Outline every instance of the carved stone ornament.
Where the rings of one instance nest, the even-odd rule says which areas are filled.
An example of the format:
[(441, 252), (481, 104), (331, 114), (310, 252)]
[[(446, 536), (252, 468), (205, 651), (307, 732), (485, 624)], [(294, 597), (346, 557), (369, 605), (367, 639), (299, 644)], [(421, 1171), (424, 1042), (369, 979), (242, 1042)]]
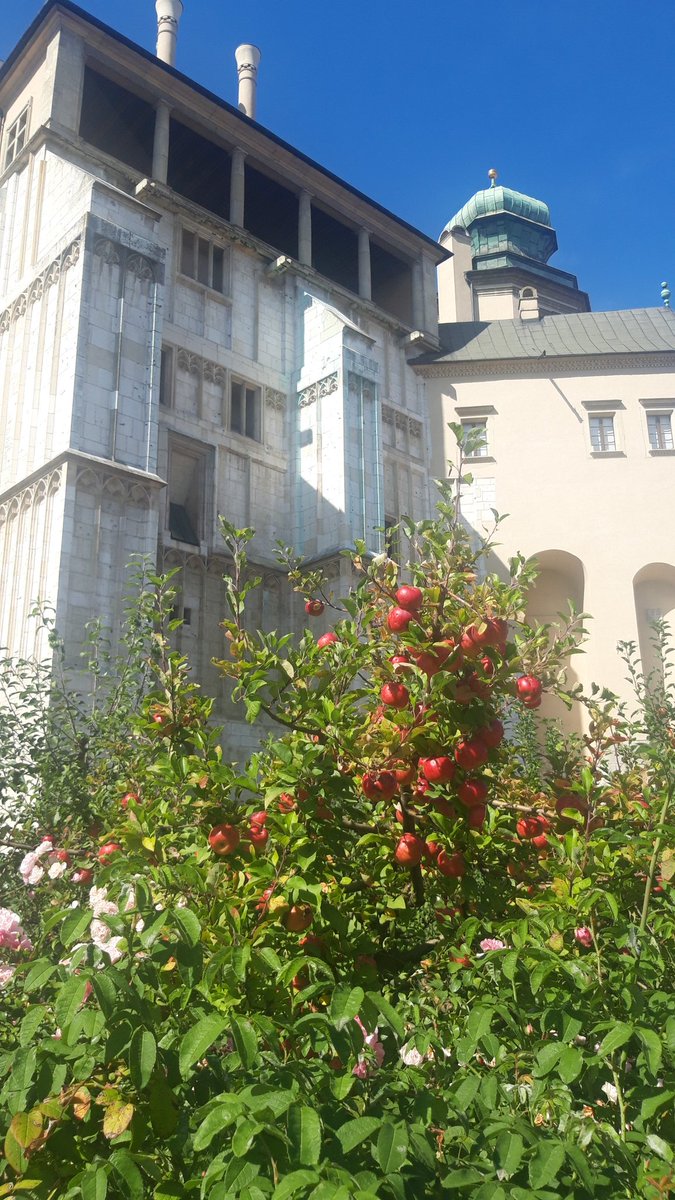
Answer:
[(206, 381), (224, 386), (226, 379), (226, 369), (219, 364), (205, 359), (198, 355), (183, 348), (177, 350), (176, 360), (178, 367), (182, 370), (194, 375), (203, 377)]
[(133, 253), (127, 256), (125, 267), (127, 272), (133, 274), (140, 280), (154, 282), (155, 280), (155, 273), (151, 261), (142, 255), (137, 253)]
[(147, 509), (152, 508), (152, 497), (151, 490), (134, 478), (126, 478), (103, 468), (94, 467), (89, 464), (77, 468), (76, 486), (79, 491), (89, 491), (101, 499), (104, 495), (111, 496), (123, 504), (130, 504)]
[(18, 493), (0, 504), (0, 527), (19, 516), (23, 512), (42, 502), (48, 497), (54, 494), (60, 488), (64, 476), (63, 467), (60, 466), (31, 484)]
[(265, 400), (267, 406), (276, 411), (285, 411), (287, 398), (284, 393), (275, 389), (267, 387), (265, 390)]
[(298, 393), (298, 406), (301, 408), (306, 407), (314, 403), (320, 398), (324, 398), (338, 390), (338, 372), (335, 371), (309, 386)]
[(99, 257), (107, 264), (113, 266), (119, 265), (121, 260), (121, 247), (108, 238), (101, 237), (97, 237), (94, 244), (94, 254)]
[(41, 299), (48, 288), (58, 283), (62, 273), (77, 263), (80, 254), (81, 238), (77, 238), (38, 276), (29, 285), (7, 308), (0, 313), (0, 334), (6, 332), (13, 323), (25, 315), (28, 307)]

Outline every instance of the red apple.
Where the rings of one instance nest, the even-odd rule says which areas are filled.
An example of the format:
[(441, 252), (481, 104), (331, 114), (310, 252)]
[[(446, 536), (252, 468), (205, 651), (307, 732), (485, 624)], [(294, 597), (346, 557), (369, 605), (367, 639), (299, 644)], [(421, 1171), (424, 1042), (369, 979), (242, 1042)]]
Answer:
[(471, 625), (463, 631), (460, 640), (460, 646), (465, 655), (472, 657), (477, 656), (481, 649), (483, 644), (478, 629), (476, 625)]
[(464, 857), (462, 853), (458, 851), (448, 854), (446, 850), (441, 850), (438, 855), (436, 861), (439, 870), (445, 877), (461, 878), (466, 872), (466, 865)]
[(387, 616), (387, 623), (388, 627), (391, 632), (401, 632), (405, 631), (410, 623), (414, 618), (415, 614), (401, 607), (394, 607), (389, 612)]
[(268, 815), (266, 810), (260, 810), (250, 815), (249, 820), (251, 825), (264, 826), (267, 822)]
[(418, 613), (422, 606), (424, 597), (422, 591), (417, 587), (410, 585), (403, 585), (396, 592), (396, 601), (400, 608), (415, 614)]
[(546, 835), (551, 826), (548, 817), (541, 815), (533, 815), (535, 816), (524, 817), (518, 820), (516, 827), (517, 832), (520, 838), (530, 841), (535, 845), (539, 847), (546, 844), (547, 839)]
[(126, 809), (131, 801), (135, 803), (139, 803), (139, 795), (134, 792), (128, 792), (120, 798), (120, 806), (124, 809)]
[(325, 820), (334, 820), (335, 816), (332, 810), (327, 805), (323, 799), (319, 798), (317, 802), (316, 815), (318, 819)]
[(455, 766), (452, 760), (449, 756), (440, 756), (420, 759), (419, 767), (428, 783), (450, 782), (455, 774)]
[(313, 912), (311, 906), (305, 904), (303, 905), (293, 905), (288, 912), (285, 919), (285, 925), (287, 930), (291, 932), (301, 932), (308, 928), (311, 924), (313, 919)]
[(214, 853), (219, 856), (225, 856), (235, 852), (240, 842), (240, 834), (238, 829), (231, 824), (223, 823), (212, 828), (208, 838), (209, 844)]
[(412, 669), (412, 664), (406, 654), (399, 655), (395, 655), (389, 660), (394, 672), (399, 672)]
[(410, 866), (417, 866), (421, 860), (424, 850), (425, 844), (423, 840), (411, 833), (404, 833), (400, 839), (397, 845), (394, 856), (396, 861), (401, 865)]
[(443, 642), (435, 644), (434, 649), (444, 668), (452, 672), (456, 672), (460, 670), (464, 663), (464, 654), (460, 645), (456, 642), (454, 638), (447, 638)]
[(444, 798), (440, 797), (429, 798), (429, 805), (437, 812), (450, 820), (456, 820), (458, 816), (456, 809)]
[(457, 793), (460, 800), (469, 808), (483, 804), (488, 794), (488, 784), (486, 780), (482, 778), (474, 778), (472, 779), (465, 779), (457, 788)]
[(455, 760), (458, 766), (466, 770), (473, 770), (479, 768), (487, 761), (488, 755), (488, 750), (483, 741), (477, 738), (464, 739), (459, 742), (455, 749)]
[(383, 685), (380, 692), (380, 697), (384, 704), (398, 709), (402, 709), (407, 705), (409, 698), (409, 694), (408, 690), (403, 684), (396, 682), (388, 682)]
[(490, 749), (496, 749), (501, 743), (504, 737), (504, 727), (502, 723), (498, 718), (494, 718), (489, 725), (482, 727), (476, 731), (476, 736)]
[(430, 862), (436, 859), (442, 848), (439, 844), (433, 841), (429, 841), (425, 843), (424, 854), (425, 856)]
[(417, 667), (429, 677), (431, 677), (440, 671), (443, 665), (439, 657), (431, 653), (424, 651), (419, 652), (413, 652), (412, 656)]
[(415, 768), (412, 764), (395, 763), (392, 768), (396, 781), (399, 786), (405, 786), (411, 783), (415, 777)]
[(516, 690), (519, 697), (526, 704), (531, 703), (541, 697), (542, 689), (541, 681), (536, 677), (532, 675), (523, 675), (516, 680)]
[(370, 799), (374, 801), (391, 799), (397, 790), (397, 781), (394, 773), (390, 771), (384, 771), (376, 772), (372, 771), (364, 774), (361, 781), (363, 793)]
[(252, 824), (249, 831), (249, 837), (252, 844), (257, 847), (263, 847), (269, 839), (269, 832), (264, 826)]
[(491, 658), (487, 656), (483, 656), (480, 661), (485, 675), (490, 678), (494, 675), (495, 670), (495, 666)]
[(110, 842), (101, 846), (98, 851), (98, 859), (101, 864), (106, 864), (110, 858), (111, 858), (122, 849), (120, 844), (114, 842)]
[(324, 603), (318, 599), (308, 599), (305, 605), (305, 611), (309, 616), (316, 617), (322, 615), (325, 609)]
[(88, 868), (80, 868), (78, 871), (74, 872), (72, 878), (73, 882), (85, 885), (89, 885), (93, 882), (94, 876), (93, 870)]
[(285, 792), (280, 794), (277, 801), (277, 805), (279, 812), (286, 814), (290, 813), (296, 809), (296, 803), (292, 793)]
[(506, 642), (508, 635), (508, 622), (501, 618), (489, 618), (487, 621), (487, 628), (488, 640), (486, 644), (497, 647), (503, 646)]
[(330, 631), (320, 637), (317, 641), (317, 647), (322, 649), (340, 642), (338, 637), (334, 632)]

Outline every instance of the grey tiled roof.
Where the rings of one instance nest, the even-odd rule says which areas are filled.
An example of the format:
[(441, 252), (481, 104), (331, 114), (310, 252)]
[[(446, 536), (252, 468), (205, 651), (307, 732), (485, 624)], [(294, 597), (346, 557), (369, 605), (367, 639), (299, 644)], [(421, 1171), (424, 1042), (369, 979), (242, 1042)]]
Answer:
[(511, 319), (488, 322), (465, 322), (442, 324), (439, 329), (441, 348), (439, 352), (425, 355), (415, 360), (420, 363), (451, 361), (489, 361), (511, 359), (619, 354), (675, 352), (675, 312), (662, 308), (648, 308), (548, 316), (538, 320)]

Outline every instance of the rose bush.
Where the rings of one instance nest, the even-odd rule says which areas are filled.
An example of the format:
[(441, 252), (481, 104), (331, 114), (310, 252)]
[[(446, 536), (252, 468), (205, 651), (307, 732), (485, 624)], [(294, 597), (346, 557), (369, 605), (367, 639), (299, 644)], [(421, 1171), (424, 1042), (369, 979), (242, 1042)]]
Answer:
[(675, 1019), (673, 990), (672, 809), (675, 707), (668, 677), (656, 693), (644, 687), (629, 649), (643, 706), (639, 721), (628, 722), (603, 692), (588, 698), (589, 732), (582, 740), (532, 738), (540, 692), (563, 687), (561, 662), (577, 642), (578, 622), (555, 635), (524, 622), (529, 567), (515, 559), (506, 582), (482, 570), (488, 546), (473, 550), (447, 491), (436, 522), (402, 523), (412, 551), (408, 570), (356, 547), (353, 591), (337, 602), (320, 576), (284, 554), (293, 587), (335, 615), (334, 638), (292, 637), (247, 629), (246, 601), (259, 582), (249, 574), (245, 550), (252, 533), (222, 526), (231, 562), (225, 670), (252, 722), (264, 714), (278, 731), (246, 765), (224, 761), (209, 702), (190, 681), (186, 662), (171, 651), (166, 584), (156, 579), (156, 628), (140, 655), (153, 685), (105, 729), (105, 707), (79, 759), (64, 751), (65, 781), (48, 755), (24, 753), (22, 770), (31, 770), (30, 815), (4, 837), (12, 908), (0, 917), (0, 1116), (4, 1149), (0, 1193), (75, 1200), (162, 1198), (334, 1200), (459, 1195), (477, 1200), (644, 1197), (649, 1200), (672, 1191)]

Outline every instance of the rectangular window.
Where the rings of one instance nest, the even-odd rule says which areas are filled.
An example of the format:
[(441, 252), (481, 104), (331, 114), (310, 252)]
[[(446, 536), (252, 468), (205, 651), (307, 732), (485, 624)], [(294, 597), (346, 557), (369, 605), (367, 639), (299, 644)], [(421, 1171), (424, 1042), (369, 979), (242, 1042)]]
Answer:
[(487, 428), (487, 420), (462, 420), (462, 429), (466, 439), (465, 454), (466, 458), (480, 458), (489, 456)]
[(648, 414), (647, 417), (649, 444), (651, 450), (673, 450), (673, 438), (671, 422), (671, 416), (668, 412), (663, 414)]
[(203, 539), (204, 533), (204, 476), (205, 458), (203, 454), (181, 447), (170, 446), (169, 461), (168, 498), (168, 529), (171, 538), (190, 545), (198, 546)]
[(180, 273), (222, 294), (225, 290), (225, 251), (191, 230), (182, 229)]
[(23, 148), (27, 139), (28, 126), (29, 106), (26, 107), (10, 127), (8, 131), (4, 167), (6, 168), (11, 164)]
[(173, 349), (169, 347), (162, 347), (161, 354), (159, 404), (163, 407), (171, 408), (173, 404)]
[(261, 389), (238, 380), (232, 380), (230, 392), (230, 421), (229, 426), (231, 431), (257, 441), (261, 441)]
[(615, 452), (616, 444), (614, 428), (614, 417), (609, 415), (591, 416), (589, 422), (592, 450), (597, 453)]

